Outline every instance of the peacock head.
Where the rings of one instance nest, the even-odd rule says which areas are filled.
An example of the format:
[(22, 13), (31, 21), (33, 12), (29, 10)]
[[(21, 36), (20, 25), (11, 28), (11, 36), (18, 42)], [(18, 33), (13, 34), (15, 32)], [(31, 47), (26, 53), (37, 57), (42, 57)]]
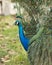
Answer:
[(15, 25), (21, 26), (22, 24), (20, 20), (16, 20), (15, 23)]
[(22, 26), (22, 19), (21, 21), (22, 17), (20, 16), (15, 17), (18, 19), (15, 21), (15, 25)]

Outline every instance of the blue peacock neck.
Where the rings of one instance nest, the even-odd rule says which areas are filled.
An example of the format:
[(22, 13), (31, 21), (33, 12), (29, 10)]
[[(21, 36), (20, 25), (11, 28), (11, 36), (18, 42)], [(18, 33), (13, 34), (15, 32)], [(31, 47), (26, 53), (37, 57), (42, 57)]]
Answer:
[(28, 46), (29, 40), (25, 37), (23, 29), (23, 26), (22, 25), (18, 26), (19, 28), (19, 37), (21, 42), (23, 46), (26, 51), (28, 50)]

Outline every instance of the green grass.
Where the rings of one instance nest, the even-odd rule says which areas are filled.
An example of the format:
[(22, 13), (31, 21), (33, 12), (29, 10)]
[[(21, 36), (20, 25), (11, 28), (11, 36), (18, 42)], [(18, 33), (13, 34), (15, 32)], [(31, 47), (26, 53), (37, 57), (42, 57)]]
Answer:
[[(26, 51), (24, 50), (21, 44), (19, 38), (17, 29), (18, 31), (18, 28), (14, 25), (13, 24), (15, 20), (16, 19), (12, 16), (0, 16), (0, 61), (1, 59), (0, 63), (3, 65), (3, 64), (6, 65), (29, 65), (29, 62)], [(4, 58), (4, 62), (3, 60)], [(2, 60), (2, 58), (3, 58), (3, 59)], [(9, 61), (8, 62), (8, 60), (9, 60)]]

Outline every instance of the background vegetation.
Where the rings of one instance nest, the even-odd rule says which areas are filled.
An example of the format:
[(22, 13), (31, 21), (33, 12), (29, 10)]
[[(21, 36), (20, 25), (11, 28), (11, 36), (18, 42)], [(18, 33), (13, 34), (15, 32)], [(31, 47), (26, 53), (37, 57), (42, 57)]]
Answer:
[(0, 16), (0, 65), (29, 65), (29, 60), (28, 62), (27, 54), (24, 49), (23, 49), (19, 39), (18, 34), (17, 28), (14, 24), (15, 18), (12, 16)]

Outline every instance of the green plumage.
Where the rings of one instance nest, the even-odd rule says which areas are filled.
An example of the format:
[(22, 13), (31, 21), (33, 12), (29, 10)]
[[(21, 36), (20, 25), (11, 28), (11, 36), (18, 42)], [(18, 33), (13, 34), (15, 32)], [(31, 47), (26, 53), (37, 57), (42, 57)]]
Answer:
[[(33, 65), (52, 65), (52, 12), (51, 1), (49, 0), (50, 4), (49, 2), (49, 5), (47, 5), (48, 0), (42, 0), (45, 2), (42, 2), (46, 4), (42, 4), (41, 2), (41, 6), (40, 4), (37, 9), (39, 8), (39, 13), (38, 11), (37, 18), (39, 22), (40, 26), (40, 27), (37, 28), (38, 30), (36, 34), (36, 35), (33, 36), (30, 41), (28, 51), (28, 57), (30, 61), (30, 64)], [(37, 0), (39, 1), (41, 0)], [(36, 1), (36, 2), (37, 2), (38, 1)], [(35, 0), (34, 0), (34, 1), (35, 1)]]
[[(50, 29), (51, 25), (52, 25), (51, 23), (50, 26), (48, 24), (45, 28), (45, 25), (44, 28), (41, 27), (38, 33), (36, 34), (38, 35), (33, 36), (30, 42), (28, 51), (28, 55), (31, 65), (52, 65), (52, 29)], [(49, 21), (49, 23), (50, 23), (50, 22)], [(48, 26), (48, 27), (47, 28), (47, 26)]]

